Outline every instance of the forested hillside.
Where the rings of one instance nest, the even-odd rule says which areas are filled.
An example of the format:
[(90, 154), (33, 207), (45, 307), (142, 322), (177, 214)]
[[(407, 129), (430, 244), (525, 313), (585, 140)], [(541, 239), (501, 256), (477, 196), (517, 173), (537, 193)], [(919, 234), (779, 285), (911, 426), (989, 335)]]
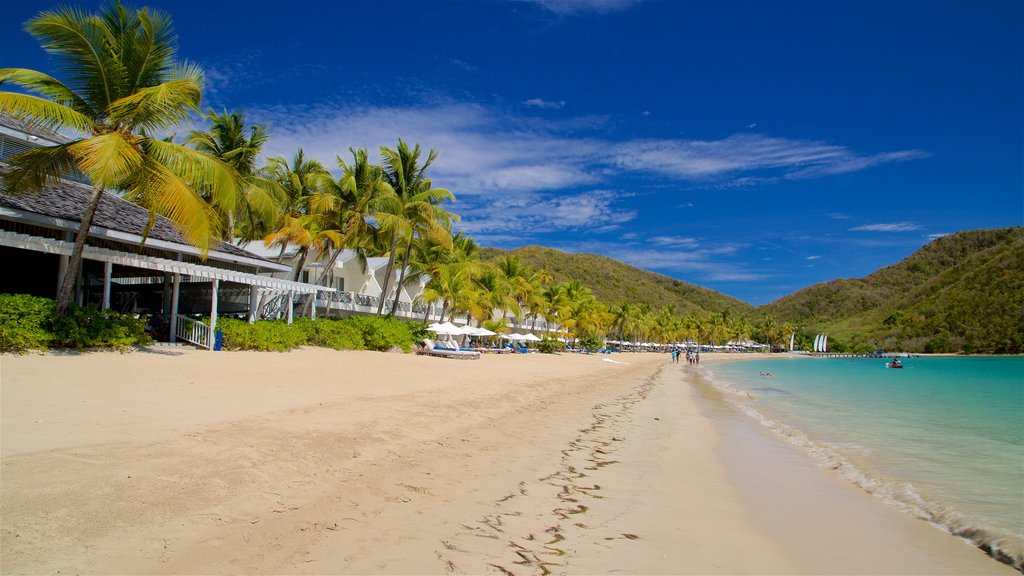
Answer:
[(607, 257), (591, 254), (573, 254), (538, 246), (527, 246), (508, 252), (499, 249), (485, 248), (480, 251), (484, 261), (497, 261), (503, 254), (510, 253), (519, 257), (522, 262), (538, 270), (546, 270), (556, 282), (578, 280), (591, 289), (597, 299), (610, 305), (626, 302), (639, 304), (645, 303), (656, 309), (668, 305), (674, 306), (677, 314), (683, 315), (694, 314), (703, 316), (708, 313), (726, 311), (737, 316), (753, 316), (753, 307), (742, 301), (700, 286), (634, 267)]
[(772, 314), (780, 321), (789, 321), (806, 332), (826, 331), (832, 333), (832, 341), (853, 348), (879, 347), (887, 349), (938, 352), (963, 351), (967, 352), (1024, 353), (1024, 227), (959, 232), (933, 241), (899, 263), (881, 269), (862, 279), (841, 279), (809, 287), (759, 308), (757, 312)]

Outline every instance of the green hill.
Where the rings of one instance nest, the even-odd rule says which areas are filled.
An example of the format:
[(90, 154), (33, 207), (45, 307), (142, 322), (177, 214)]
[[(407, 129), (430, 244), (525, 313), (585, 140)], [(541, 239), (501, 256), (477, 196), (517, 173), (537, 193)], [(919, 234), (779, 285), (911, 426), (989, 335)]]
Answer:
[(727, 310), (734, 315), (750, 315), (753, 311), (753, 307), (744, 302), (712, 290), (635, 267), (606, 257), (593, 254), (573, 254), (538, 246), (525, 246), (509, 252), (493, 248), (483, 248), (480, 253), (484, 261), (493, 261), (508, 253), (517, 255), (522, 262), (538, 270), (547, 270), (556, 282), (578, 280), (591, 289), (600, 301), (612, 305), (627, 301), (635, 303), (648, 303), (653, 309), (667, 305), (674, 305), (677, 315), (694, 314), (700, 315)]
[(790, 321), (807, 333), (826, 331), (832, 335), (832, 342), (858, 349), (875, 348), (937, 352), (957, 351), (1003, 353), (1024, 353), (1024, 227), (959, 232), (933, 241), (899, 263), (881, 269), (864, 278), (835, 280), (806, 288), (759, 308), (758, 312), (771, 313), (781, 322)]

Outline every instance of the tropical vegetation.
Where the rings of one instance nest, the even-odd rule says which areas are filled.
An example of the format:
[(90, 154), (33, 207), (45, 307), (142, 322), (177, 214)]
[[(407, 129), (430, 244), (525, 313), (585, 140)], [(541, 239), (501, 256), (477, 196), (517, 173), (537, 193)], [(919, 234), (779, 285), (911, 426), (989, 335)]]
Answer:
[[(841, 280), (807, 289), (759, 309), (719, 293), (592, 254), (567, 254), (535, 245), (510, 252), (481, 248), (471, 237), (452, 229), (459, 217), (450, 210), (456, 195), (435, 185), (429, 173), (440, 152), (398, 139), (395, 147), (380, 146), (378, 164), (366, 148), (337, 154), (335, 173), (299, 148), (290, 156), (261, 157), (271, 134), (267, 126), (247, 124), (243, 111), (205, 111), (205, 128), (187, 132), (180, 141), (162, 135), (200, 114), (203, 73), (196, 65), (176, 60), (174, 33), (166, 13), (111, 3), (94, 15), (70, 7), (46, 11), (25, 26), (56, 59), (62, 77), (20, 68), (0, 68), (0, 84), (16, 85), (30, 93), (0, 92), (0, 112), (34, 126), (74, 133), (67, 143), (41, 147), (10, 158), (2, 176), (4, 193), (34, 193), (53, 179), (78, 172), (95, 187), (53, 312), (59, 319), (72, 316), (70, 279), (77, 276), (88, 228), (103, 191), (112, 191), (149, 209), (151, 226), (159, 214), (175, 222), (186, 240), (205, 251), (213, 242), (260, 242), (277, 250), (277, 261), (293, 256), (293, 279), (299, 279), (307, 263), (321, 263), (325, 272), (306, 280), (327, 286), (334, 263), (346, 249), (362, 258), (387, 257), (383, 296), (376, 302), (378, 317), (393, 316), (399, 308), (398, 287), (427, 278), (417, 302), (446, 321), (464, 315), (473, 324), (503, 333), (514, 321), (560, 326), (562, 335), (589, 345), (607, 340), (658, 342), (691, 341), (714, 345), (753, 340), (779, 349), (792, 338), (806, 350), (816, 331), (832, 331), (833, 349), (867, 350), (882, 347), (905, 350), (1024, 352), (1024, 291), (1021, 228), (973, 233), (940, 239), (906, 261), (860, 280)], [(379, 318), (248, 325), (225, 318), (220, 324), (228, 348), (285, 349), (305, 344), (344, 348), (407, 348), (416, 326), (405, 328)], [(45, 337), (22, 326), (18, 342), (48, 344)], [(312, 301), (306, 301), (304, 313), (312, 317)]]

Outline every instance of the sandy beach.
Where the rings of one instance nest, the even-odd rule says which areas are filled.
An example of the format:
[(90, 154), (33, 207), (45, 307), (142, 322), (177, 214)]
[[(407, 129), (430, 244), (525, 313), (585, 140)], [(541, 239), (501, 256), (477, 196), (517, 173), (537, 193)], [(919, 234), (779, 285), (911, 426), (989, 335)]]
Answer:
[(0, 569), (1, 573), (166, 574), (538, 574), (823, 574), (1018, 574), (969, 545), (883, 503), (818, 467), (808, 458), (731, 412), (701, 383), (699, 371), (655, 354), (598, 355), (496, 355), (469, 362), (410, 355), (304, 349), (289, 353), (170, 351), (0, 356)]

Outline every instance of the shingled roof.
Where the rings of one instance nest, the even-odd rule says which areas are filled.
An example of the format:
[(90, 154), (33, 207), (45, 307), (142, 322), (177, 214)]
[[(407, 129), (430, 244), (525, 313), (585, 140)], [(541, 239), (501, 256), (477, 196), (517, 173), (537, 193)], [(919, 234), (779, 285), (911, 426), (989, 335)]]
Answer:
[[(64, 181), (50, 184), (40, 193), (12, 195), (0, 191), (0, 206), (75, 222), (81, 222), (85, 207), (88, 203), (92, 190), (90, 186)], [(110, 193), (104, 193), (92, 225), (141, 237), (149, 220), (149, 211)], [(170, 220), (158, 215), (148, 238), (186, 246), (190, 246)], [(273, 264), (272, 261), (220, 240), (212, 240), (208, 249), (228, 255)]]

